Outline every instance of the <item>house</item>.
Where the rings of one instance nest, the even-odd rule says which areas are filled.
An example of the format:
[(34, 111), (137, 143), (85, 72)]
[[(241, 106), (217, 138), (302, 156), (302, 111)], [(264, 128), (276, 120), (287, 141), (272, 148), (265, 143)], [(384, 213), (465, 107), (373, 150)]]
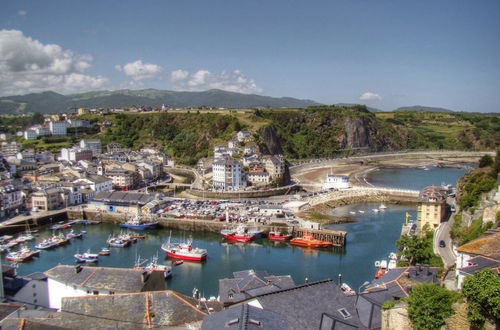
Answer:
[(216, 159), (220, 159), (226, 157), (228, 154), (227, 148), (225, 146), (221, 145), (218, 145), (214, 146), (214, 158)]
[(212, 166), (213, 177), (212, 181), (214, 189), (231, 190), (238, 190), (242, 189), (246, 187), (246, 182), (242, 168), (240, 163), (231, 159), (221, 159), (214, 162)]
[(253, 330), (251, 329), (266, 330), (288, 330), (287, 321), (285, 317), (278, 313), (261, 309), (247, 304), (243, 304), (241, 305), (235, 306), (213, 314), (206, 316), (202, 325), (201, 330), (211, 330), (230, 329), (235, 330), (244, 329)]
[(67, 122), (63, 121), (50, 121), (49, 124), (49, 129), (52, 135), (59, 136), (63, 136), (67, 135), (67, 129), (69, 125)]
[(245, 303), (251, 306), (259, 308), (265, 311), (277, 313), (284, 317), (287, 322), (287, 328), (291, 330), (316, 329), (356, 329), (363, 328), (359, 321), (358, 314), (355, 308), (356, 296), (351, 296), (345, 295), (341, 289), (330, 280), (324, 280), (322, 281), (312, 282), (299, 285), (268, 293), (263, 293), (243, 301)]
[(497, 230), (489, 230), (480, 237), (457, 248), (456, 271), (457, 287), (461, 289), (464, 283), (465, 277), (475, 274), (476, 271), (487, 268), (499, 270), (500, 264), (500, 230), (496, 229)]
[(325, 181), (322, 186), (323, 191), (324, 190), (335, 189), (347, 189), (352, 187), (349, 183), (349, 178), (348, 176), (336, 175), (328, 174)]
[(105, 147), (107, 148), (107, 152), (110, 153), (120, 152), (124, 151), (124, 147), (117, 143), (110, 143)]
[(113, 185), (113, 180), (105, 176), (97, 175), (89, 175), (89, 176), (78, 179), (73, 182), (78, 183), (87, 184), (90, 189), (97, 193), (109, 191), (112, 191)]
[(96, 157), (102, 153), (102, 149), (101, 142), (99, 139), (82, 139), (79, 144), (80, 148), (85, 149), (91, 150), (92, 152), (93, 157)]
[(249, 172), (247, 175), (247, 181), (253, 185), (268, 185), (270, 182), (270, 177), (269, 173), (265, 172), (260, 172), (252, 171), (254, 172)]
[(37, 132), (33, 129), (26, 129), (28, 130), (24, 131), (24, 139), (29, 140), (35, 140), (39, 137), (38, 136)]
[(113, 187), (118, 190), (127, 191), (131, 189), (135, 186), (136, 182), (136, 173), (131, 171), (119, 168), (113, 168), (115, 169), (106, 170), (105, 176), (111, 179), (113, 184)]
[(159, 291), (165, 289), (165, 280), (162, 272), (147, 272), (130, 268), (95, 267), (64, 265), (59, 265), (46, 271), (49, 299), (49, 308), (61, 308), (61, 299), (67, 297), (74, 297), (90, 295), (111, 295), (119, 293), (127, 293), (149, 291)]
[(252, 136), (251, 132), (247, 131), (239, 131), (238, 133), (237, 131), (236, 137), (239, 142), (247, 142), (252, 140)]
[(92, 160), (93, 154), (92, 150), (87, 149), (83, 149), (79, 147), (74, 147), (70, 148), (63, 148), (61, 149), (61, 153), (60, 160), (71, 161), (77, 162), (81, 160)]
[(402, 267), (392, 269), (379, 279), (375, 280), (371, 283), (360, 293), (356, 302), (356, 307), (361, 325), (369, 329), (378, 329), (382, 326), (381, 321), (381, 317), (382, 305), (387, 301), (396, 301), (408, 297), (412, 287), (420, 283), (439, 283), (437, 275), (439, 269), (437, 267), (419, 266), (413, 266), (409, 267)]
[(0, 183), (0, 218), (14, 214), (24, 207), (24, 201), (21, 190), (13, 185), (10, 181), (5, 181), (2, 183)]
[(433, 229), (437, 228), (443, 219), (445, 214), (446, 204), (446, 195), (443, 191), (441, 187), (433, 186), (430, 186), (423, 188), (419, 195), (418, 216), (417, 222), (418, 224), (418, 229), (421, 233), (425, 225), (428, 224), (432, 230)]
[(232, 273), (234, 278), (219, 280), (219, 293), (220, 301), (226, 306), (232, 305), (237, 303), (259, 295), (293, 287), (296, 285), (290, 275), (282, 276), (269, 275), (266, 271), (245, 270)]
[(285, 175), (286, 166), (284, 158), (280, 155), (272, 155), (274, 156), (266, 157), (264, 160), (264, 165), (266, 170), (269, 174), (271, 178), (272, 179), (281, 178)]
[(229, 149), (236, 148), (239, 146), (239, 141), (236, 139), (232, 139), (228, 141), (228, 147)]
[(61, 188), (54, 187), (52, 188), (48, 188), (35, 192), (31, 196), (31, 204), (34, 209), (44, 211), (52, 210), (60, 208), (66, 206), (68, 203), (68, 192)]
[(17, 276), (14, 270), (14, 273), (9, 275), (4, 274), (3, 278), (5, 298), (8, 300), (15, 302), (23, 302), (24, 306), (29, 309), (35, 309), (41, 306), (42, 307), (49, 308), (49, 301), (47, 281), (47, 277), (42, 273), (35, 273), (25, 276)]

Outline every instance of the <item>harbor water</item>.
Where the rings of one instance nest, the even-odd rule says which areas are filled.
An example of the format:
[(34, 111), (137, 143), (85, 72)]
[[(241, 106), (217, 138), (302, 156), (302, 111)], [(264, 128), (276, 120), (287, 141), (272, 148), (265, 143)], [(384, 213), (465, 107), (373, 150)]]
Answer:
[[(291, 246), (287, 243), (270, 242), (266, 239), (260, 239), (248, 244), (228, 244), (218, 234), (177, 231), (172, 231), (165, 229), (146, 231), (147, 238), (125, 248), (111, 248), (111, 256), (100, 256), (98, 266), (123, 267), (132, 267), (139, 256), (143, 258), (150, 258), (157, 254), (161, 264), (172, 265), (160, 247), (171, 235), (171, 241), (181, 241), (193, 237), (193, 246), (208, 249), (208, 260), (203, 263), (186, 262), (172, 268), (173, 276), (165, 282), (168, 288), (190, 296), (195, 286), (206, 298), (218, 295), (218, 279), (232, 277), (232, 272), (247, 269), (266, 270), (269, 274), (282, 275), (290, 274), (297, 284), (307, 280), (312, 281), (330, 278), (338, 282), (341, 273), (341, 281), (349, 284), (353, 289), (357, 289), (363, 282), (372, 279), (375, 271), (374, 264), (376, 260), (387, 259), (390, 252), (395, 251), (395, 242), (399, 236), (406, 211), (416, 218), (416, 208), (409, 205), (388, 205), (385, 211), (375, 212), (379, 204), (359, 204), (335, 208), (331, 211), (334, 215), (355, 217), (358, 222), (327, 226), (331, 229), (348, 231), (346, 248), (320, 249), (308, 249)], [(42, 251), (39, 257), (29, 262), (18, 264), (18, 274), (23, 275), (44, 271), (60, 264), (75, 264), (73, 254), (89, 250), (95, 253), (105, 246), (109, 234), (121, 232), (118, 225), (104, 224), (96, 225), (76, 225), (72, 227), (77, 231), (83, 230), (87, 232), (82, 239), (73, 239), (71, 244), (51, 250)], [(431, 184), (439, 185), (443, 182), (455, 184), (456, 180), (464, 174), (466, 170), (431, 168), (430, 170), (414, 169), (400, 169), (382, 170), (371, 173), (368, 181), (379, 186), (418, 189)], [(30, 246), (53, 234), (47, 229), (41, 229), (36, 241), (28, 244)]]

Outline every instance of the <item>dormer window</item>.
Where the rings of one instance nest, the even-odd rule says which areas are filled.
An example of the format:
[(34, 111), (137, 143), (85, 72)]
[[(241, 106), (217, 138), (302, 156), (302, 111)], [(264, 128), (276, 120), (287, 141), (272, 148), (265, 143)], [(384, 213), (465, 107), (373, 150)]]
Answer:
[(346, 308), (342, 308), (337, 311), (342, 315), (342, 317), (345, 319), (347, 319), (351, 317), (351, 315), (347, 310)]

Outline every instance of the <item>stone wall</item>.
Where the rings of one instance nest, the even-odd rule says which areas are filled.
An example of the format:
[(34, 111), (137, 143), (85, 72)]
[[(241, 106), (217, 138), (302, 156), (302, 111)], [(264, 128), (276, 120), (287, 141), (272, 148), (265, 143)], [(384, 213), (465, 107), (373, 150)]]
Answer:
[(413, 329), (411, 322), (408, 316), (408, 312), (406, 304), (401, 306), (396, 306), (388, 310), (382, 311), (382, 330), (394, 330), (409, 329)]
[(193, 189), (187, 190), (188, 193), (195, 196), (203, 198), (214, 199), (228, 199), (251, 198), (261, 198), (280, 195), (289, 194), (301, 188), (297, 185), (291, 185), (282, 187), (259, 191), (251, 191), (217, 192), (202, 190)]

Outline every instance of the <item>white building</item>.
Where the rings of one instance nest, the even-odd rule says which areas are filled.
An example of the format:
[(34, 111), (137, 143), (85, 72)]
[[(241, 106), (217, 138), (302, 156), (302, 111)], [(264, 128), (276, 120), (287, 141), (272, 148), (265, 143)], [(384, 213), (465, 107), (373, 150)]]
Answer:
[(94, 157), (99, 156), (102, 152), (102, 148), (101, 141), (98, 139), (82, 139), (79, 144), (82, 149), (87, 149), (91, 150)]
[(65, 136), (67, 133), (67, 127), (70, 125), (66, 122), (62, 121), (58, 122), (54, 121), (50, 121), (49, 124), (49, 129), (52, 135), (61, 136)]
[(63, 148), (61, 149), (61, 153), (60, 160), (73, 161), (77, 162), (81, 160), (91, 160), (93, 154), (91, 150), (79, 148), (80, 147), (73, 147), (71, 148)]
[(237, 132), (237, 140), (240, 142), (245, 142), (250, 141), (252, 140), (252, 136), (251, 132), (247, 131), (241, 131)]
[(269, 184), (270, 180), (270, 177), (268, 173), (266, 172), (249, 172), (247, 175), (247, 181), (253, 184), (254, 185), (265, 185)]
[(216, 145), (218, 146), (214, 146), (214, 158), (217, 159), (223, 158), (227, 156), (228, 154), (227, 148), (225, 146), (221, 145)]
[(6, 184), (0, 187), (0, 217), (3, 217), (9, 214), (12, 214), (24, 206), (24, 201), (22, 196), (22, 192), (16, 188), (11, 184)]
[(61, 309), (61, 300), (65, 297), (74, 297), (90, 295), (104, 295), (148, 291), (157, 291), (165, 289), (165, 282), (163, 272), (152, 272), (150, 273), (130, 268), (91, 267), (64, 265), (59, 265), (45, 272), (49, 296), (49, 308)]
[(347, 189), (352, 187), (349, 183), (349, 178), (348, 176), (336, 175), (328, 174), (324, 183), (323, 184), (322, 188), (323, 190), (336, 189)]
[(222, 159), (213, 163), (213, 186), (215, 189), (230, 190), (238, 190), (242, 189), (246, 187), (246, 182), (242, 168), (241, 164), (231, 159)]
[(49, 136), (51, 134), (49, 129), (46, 127), (40, 126), (38, 126), (34, 128), (38, 136)]
[(90, 176), (83, 178), (78, 179), (73, 182), (76, 183), (83, 183), (87, 185), (91, 189), (97, 193), (108, 191), (112, 191), (113, 185), (113, 180), (105, 176), (99, 175), (90, 175)]
[(28, 130), (24, 131), (24, 139), (29, 140), (34, 140), (38, 138), (38, 136), (37, 132), (33, 129), (26, 129)]

